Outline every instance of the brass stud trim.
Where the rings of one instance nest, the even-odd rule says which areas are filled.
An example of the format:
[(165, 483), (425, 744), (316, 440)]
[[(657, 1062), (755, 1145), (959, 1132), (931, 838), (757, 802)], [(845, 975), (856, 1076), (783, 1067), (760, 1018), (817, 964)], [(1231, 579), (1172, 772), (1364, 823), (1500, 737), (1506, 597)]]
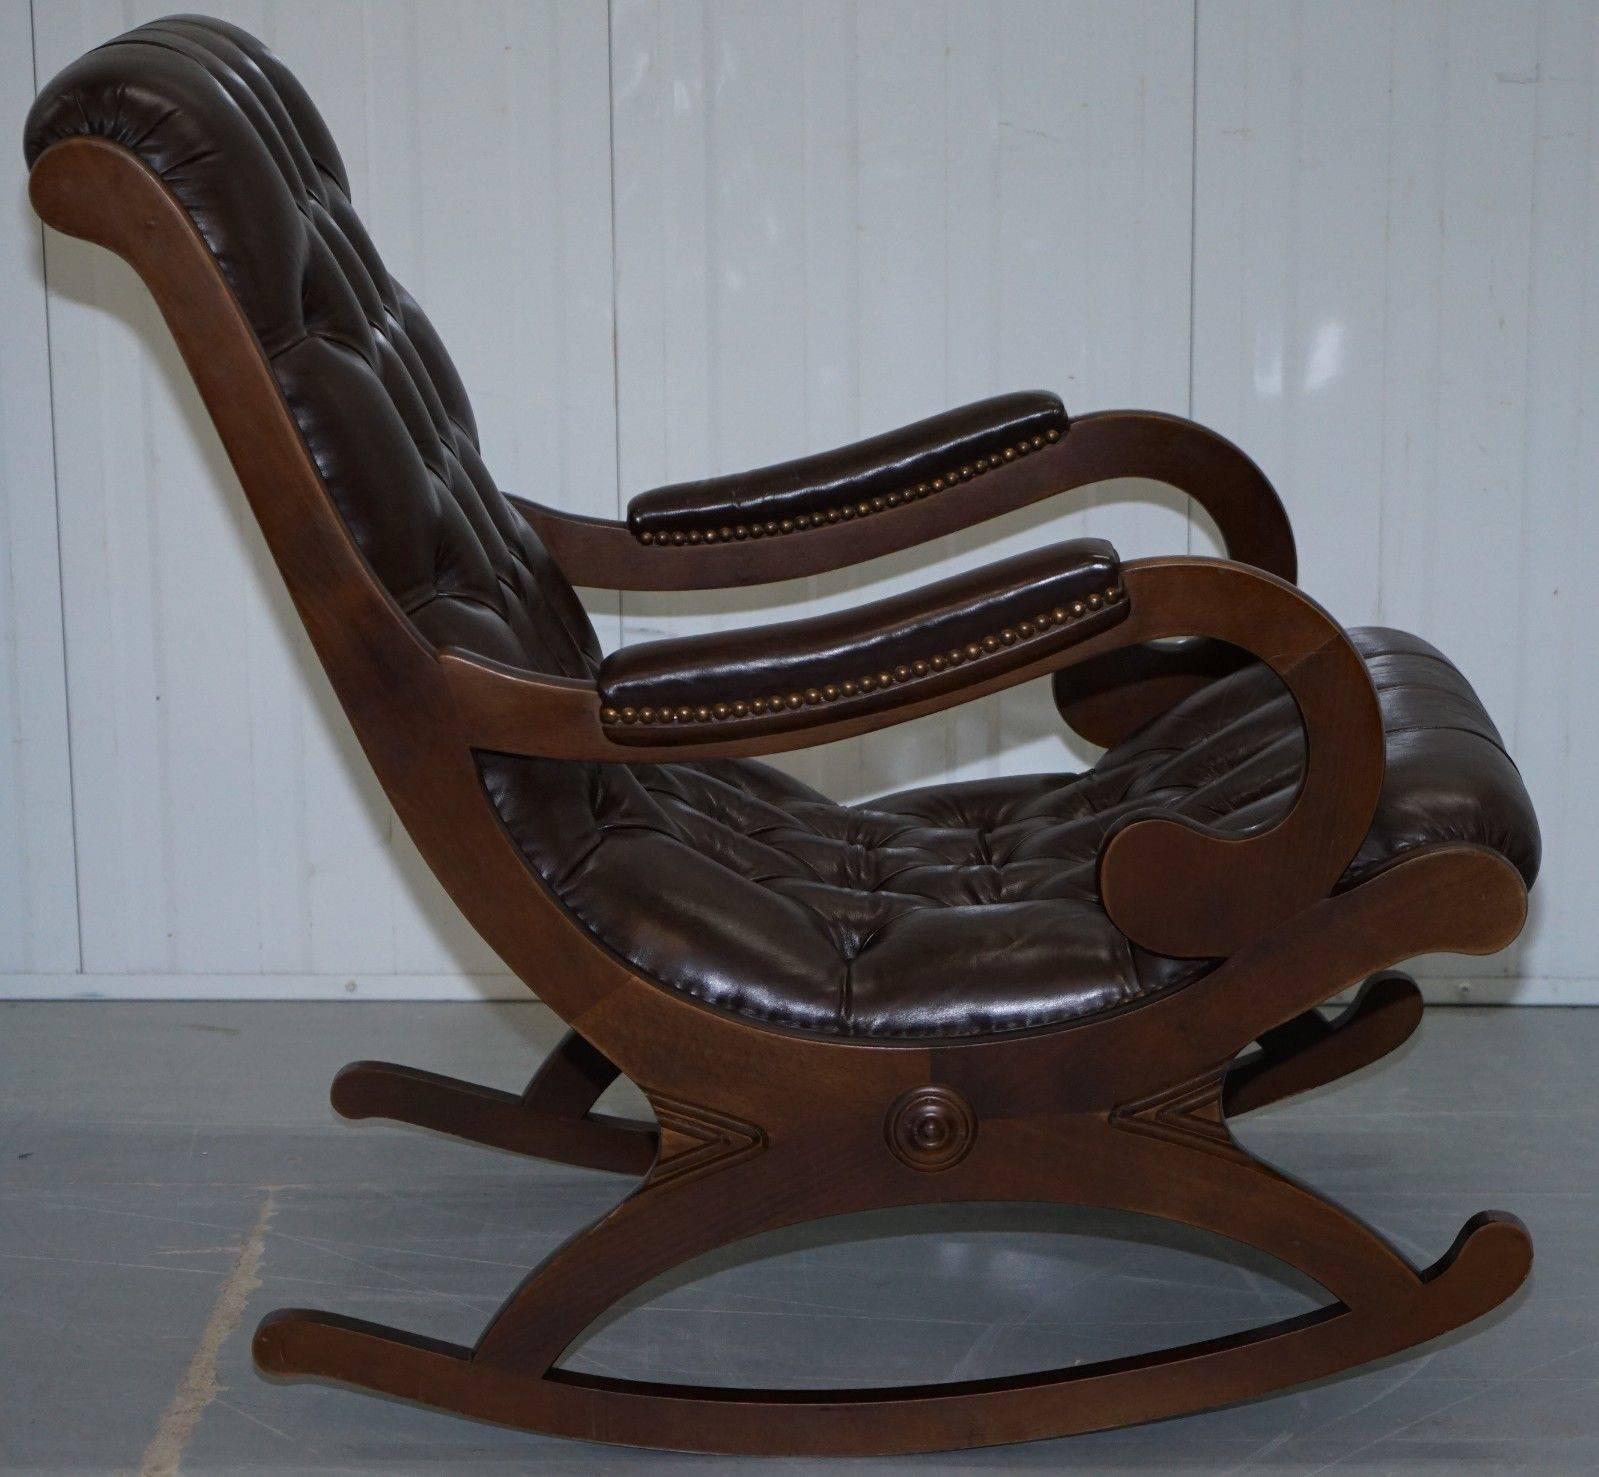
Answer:
[(825, 527), (844, 520), (873, 515), (954, 487), (1060, 441), (1062, 430), (1053, 428), (947, 470), (933, 479), (878, 496), (786, 519), (683, 530), (635, 531), (635, 537), (643, 545), (676, 546), (724, 543), (764, 537), (783, 536)]
[(780, 714), (808, 707), (820, 708), (890, 688), (911, 685), (957, 667), (1003, 655), (1014, 656), (1058, 630), (1114, 607), (1124, 599), (1124, 591), (1117, 585), (1065, 606), (1058, 606), (940, 654), (804, 690), (718, 701), (713, 706), (638, 708), (603, 705), (599, 714), (603, 726), (667, 726), (676, 723), (712, 724)]

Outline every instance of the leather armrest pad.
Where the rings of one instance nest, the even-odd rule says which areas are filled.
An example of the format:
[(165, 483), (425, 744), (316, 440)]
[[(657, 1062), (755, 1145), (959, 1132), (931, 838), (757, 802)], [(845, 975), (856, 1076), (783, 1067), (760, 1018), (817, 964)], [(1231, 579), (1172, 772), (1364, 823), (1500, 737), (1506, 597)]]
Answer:
[(1034, 391), (1009, 394), (970, 404), (838, 449), (746, 473), (673, 485), (638, 494), (629, 504), (628, 524), (643, 542), (708, 543), (777, 535), (868, 514), (960, 483), (1060, 438), (1069, 424), (1062, 402), (1053, 393)]
[(727, 633), (634, 644), (610, 654), (599, 671), (603, 723), (618, 741), (658, 742), (666, 732), (701, 735), (708, 729), (728, 737), (831, 722), (942, 694), (1038, 660), (1124, 618), (1128, 606), (1119, 585), (1119, 559), (1108, 542), (1086, 539), (1046, 546), (900, 595), (816, 617)]

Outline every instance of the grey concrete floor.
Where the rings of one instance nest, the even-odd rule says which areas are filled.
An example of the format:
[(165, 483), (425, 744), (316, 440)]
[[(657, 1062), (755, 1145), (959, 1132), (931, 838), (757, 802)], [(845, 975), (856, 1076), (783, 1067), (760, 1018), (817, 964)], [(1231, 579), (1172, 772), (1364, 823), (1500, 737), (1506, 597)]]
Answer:
[[(516, 1088), (559, 1030), (538, 1005), (76, 1004), (0, 1005), (0, 1473), (414, 1473), (826, 1470), (838, 1472), (1050, 1470), (1195, 1473), (1599, 1472), (1599, 1257), (1596, 1253), (1599, 1010), (1433, 1009), (1413, 1043), (1363, 1075), (1241, 1122), (1247, 1144), (1375, 1222), (1418, 1262), (1434, 1261), (1474, 1210), (1510, 1208), (1531, 1226), (1539, 1256), (1531, 1284), (1488, 1321), (1409, 1357), (1255, 1404), (1127, 1431), (942, 1457), (829, 1463), (718, 1461), (540, 1439), (330, 1388), (263, 1381), (248, 1363), (249, 1334), (262, 1313), (281, 1305), (316, 1305), (468, 1343), (527, 1268), (627, 1191), (625, 1179), (528, 1161), (410, 1129), (341, 1123), (327, 1106), (327, 1082), (345, 1060), (372, 1055)], [(772, 1237), (675, 1276), (593, 1333), (569, 1363), (629, 1377), (754, 1384), (889, 1383), (995, 1375), (1135, 1352), (1251, 1326), (1313, 1306), (1315, 1292), (1267, 1259), (1151, 1222), (1011, 1207), (868, 1217)], [(623, 1084), (612, 1101), (636, 1112)]]

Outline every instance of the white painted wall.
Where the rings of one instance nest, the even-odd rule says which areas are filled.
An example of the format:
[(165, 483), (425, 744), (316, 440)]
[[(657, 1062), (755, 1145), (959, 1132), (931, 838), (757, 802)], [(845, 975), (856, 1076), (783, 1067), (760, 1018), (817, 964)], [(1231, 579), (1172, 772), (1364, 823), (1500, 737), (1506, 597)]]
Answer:
[[(1545, 824), (1548, 860), (1528, 937), (1500, 961), (1430, 960), (1439, 994), (1599, 1001), (1592, 785), (1599, 477), (1599, 8), (1588, 1), (1302, 5), (1275, 0), (835, 0), (750, 4), (655, 0), (208, 0), (278, 48), (320, 102), (349, 162), (358, 203), (392, 267), (429, 307), (473, 390), (490, 462), (508, 488), (608, 516), (642, 487), (823, 448), (997, 389), (1054, 386), (1074, 409), (1133, 404), (1195, 414), (1243, 441), (1279, 483), (1300, 537), (1305, 585), (1347, 621), (1409, 624), (1441, 643), (1478, 683), (1524, 766)], [(459, 996), (520, 992), (460, 921), (396, 828), (314, 663), (165, 330), (130, 271), (94, 248), (40, 232), (25, 207), (17, 137), (33, 88), (83, 49), (171, 5), (97, 0), (0, 0), (0, 153), (12, 184), (0, 231), (0, 721), (0, 995)], [(1069, 507), (1030, 511), (870, 569), (737, 596), (595, 597), (606, 643), (850, 602), (1059, 535), (1104, 533), (1127, 555), (1213, 545), (1182, 499), (1122, 484)], [(790, 761), (805, 777), (849, 798), (907, 782), (1076, 764), (1040, 685)]]

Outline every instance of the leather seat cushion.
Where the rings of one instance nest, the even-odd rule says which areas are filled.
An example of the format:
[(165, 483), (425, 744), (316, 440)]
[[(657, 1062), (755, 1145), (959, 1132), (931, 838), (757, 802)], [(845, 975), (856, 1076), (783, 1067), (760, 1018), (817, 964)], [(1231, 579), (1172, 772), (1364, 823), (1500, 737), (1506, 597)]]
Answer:
[[(1049, 1025), (1114, 1009), (1183, 984), (1210, 964), (1156, 957), (1133, 945), (1111, 924), (1096, 895), (1095, 858), (1108, 827), (1126, 812), (1154, 807), (1238, 832), (1272, 821), (1289, 804), (1303, 765), (1303, 736), (1291, 698), (1270, 673), (1257, 665), (1216, 681), (1108, 753), (1089, 771), (937, 785), (846, 806), (757, 761), (616, 766), (482, 756), (485, 789), (526, 857), (570, 912), (602, 942), (660, 984), (753, 1020), (830, 1033), (883, 1038), (966, 1037)], [(1406, 849), (1438, 841), (1471, 841), (1500, 851), (1532, 883), (1540, 850), (1535, 818), (1520, 777), (1470, 685), (1440, 653), (1419, 639), (1386, 629), (1353, 632), (1379, 692), (1387, 736), (1387, 780), (1369, 836), (1344, 877), (1347, 885)]]

